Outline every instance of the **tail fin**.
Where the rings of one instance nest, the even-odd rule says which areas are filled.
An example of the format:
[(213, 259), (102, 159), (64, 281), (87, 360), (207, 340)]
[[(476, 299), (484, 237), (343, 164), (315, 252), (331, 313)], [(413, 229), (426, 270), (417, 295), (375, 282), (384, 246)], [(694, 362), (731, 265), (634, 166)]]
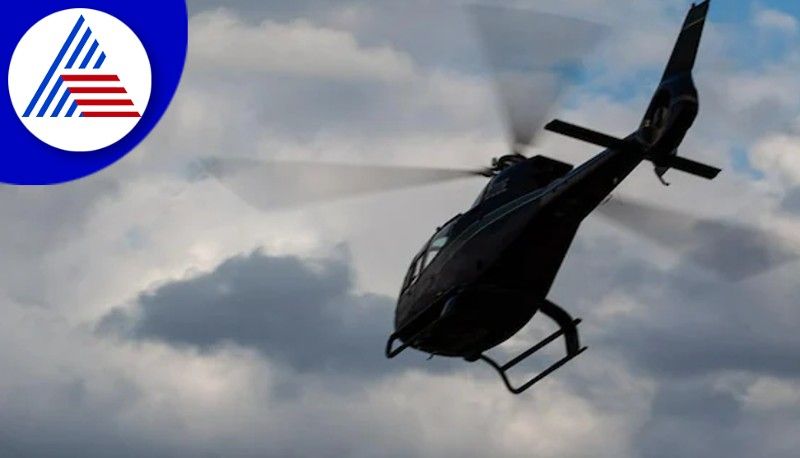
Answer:
[(639, 128), (632, 136), (625, 139), (617, 138), (558, 120), (552, 122), (544, 128), (551, 131), (597, 145), (613, 149), (627, 149), (643, 152), (646, 159), (654, 163), (656, 176), (666, 185), (663, 176), (668, 170), (673, 169), (708, 179), (713, 179), (720, 173), (720, 169), (682, 157), (677, 154), (679, 147), (695, 120), (699, 107), (698, 95), (692, 75), (704, 27), (711, 0), (706, 0), (699, 4), (693, 4), (688, 13), (660, 83)]
[(687, 16), (662, 79), (664, 81), (682, 73), (691, 72), (694, 66), (697, 54), (710, 4), (710, 0), (706, 0), (698, 5), (693, 5)]
[(687, 15), (660, 83), (642, 122), (638, 134), (641, 141), (648, 146), (647, 159), (654, 163), (656, 176), (666, 185), (663, 176), (668, 170), (673, 169), (708, 179), (714, 179), (721, 170), (677, 155), (677, 150), (698, 114), (699, 105), (697, 89), (694, 84), (692, 74), (710, 5), (710, 0), (706, 0), (698, 4), (693, 4)]

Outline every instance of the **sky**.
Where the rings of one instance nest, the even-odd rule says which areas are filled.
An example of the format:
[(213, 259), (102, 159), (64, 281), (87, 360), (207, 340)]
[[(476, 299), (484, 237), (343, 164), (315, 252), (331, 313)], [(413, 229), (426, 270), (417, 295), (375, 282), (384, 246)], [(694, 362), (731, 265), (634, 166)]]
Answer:
[[(410, 259), (437, 226), (470, 205), (484, 183), (474, 180), (268, 212), (252, 207), (216, 181), (196, 172), (199, 161), (212, 156), (478, 168), (507, 149), (488, 71), (456, 1), (387, 3), (367, 1), (190, 0), (190, 44), (184, 80), (164, 120), (138, 149), (112, 167), (90, 178), (57, 187), (0, 187), (0, 206), (6, 216), (0, 232), (0, 456), (92, 456), (237, 457), (337, 456), (740, 457), (793, 457), (800, 446), (800, 335), (800, 263), (786, 262), (775, 270), (735, 283), (684, 263), (682, 256), (594, 215), (583, 225), (549, 298), (584, 319), (581, 337), (590, 350), (523, 395), (512, 397), (489, 367), (409, 352), (389, 362), (381, 354), (393, 322), (395, 298)], [(725, 169), (714, 183), (671, 172), (665, 188), (643, 164), (616, 193), (709, 219), (766, 228), (800, 246), (800, 5), (793, 1), (714, 0), (696, 74), (702, 109), (680, 153)], [(612, 35), (586, 62), (585, 76), (563, 96), (551, 115), (620, 136), (638, 126), (690, 2), (682, 0), (564, 0), (555, 4), (512, 0), (493, 3), (540, 8), (606, 23)], [(590, 146), (544, 133), (533, 152), (577, 164), (598, 152)], [(502, 356), (542, 338), (551, 325), (539, 319), (493, 354)], [(722, 236), (715, 248), (719, 265), (756, 262)]]

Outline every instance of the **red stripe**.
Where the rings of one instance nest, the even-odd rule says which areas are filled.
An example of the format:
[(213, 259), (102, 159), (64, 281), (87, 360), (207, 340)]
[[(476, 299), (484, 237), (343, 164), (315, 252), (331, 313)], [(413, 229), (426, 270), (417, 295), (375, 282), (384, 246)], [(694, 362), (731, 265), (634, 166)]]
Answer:
[(119, 81), (119, 77), (116, 75), (62, 75), (61, 78), (65, 81)]
[(138, 117), (142, 116), (137, 112), (83, 112), (82, 115), (83, 117), (94, 118), (115, 118)]
[(126, 99), (115, 100), (109, 99), (76, 99), (77, 106), (133, 106), (132, 100)]
[(124, 87), (69, 87), (70, 93), (77, 94), (101, 94), (124, 93), (128, 93)]

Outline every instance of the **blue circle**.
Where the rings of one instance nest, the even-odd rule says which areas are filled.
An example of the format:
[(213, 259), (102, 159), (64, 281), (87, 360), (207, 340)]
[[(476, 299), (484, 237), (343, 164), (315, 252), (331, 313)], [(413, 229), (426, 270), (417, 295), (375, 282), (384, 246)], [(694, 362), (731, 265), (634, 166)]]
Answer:
[(116, 162), (136, 147), (153, 129), (166, 111), (177, 89), (186, 59), (188, 35), (188, 20), (185, 0), (80, 0), (25, 0), (9, 2), (0, 22), (0, 53), (7, 76), (12, 55), (18, 43), (31, 26), (52, 13), (71, 8), (95, 9), (110, 14), (123, 22), (135, 32), (147, 51), (152, 71), (152, 90), (148, 106), (139, 122), (127, 136), (111, 146), (92, 152), (67, 152), (46, 144), (38, 139), (25, 128), (13, 109), (7, 83), (2, 85), (4, 93), (0, 105), (0, 122), (2, 137), (0, 144), (0, 182), (21, 185), (41, 185), (62, 183), (82, 178), (97, 172)]

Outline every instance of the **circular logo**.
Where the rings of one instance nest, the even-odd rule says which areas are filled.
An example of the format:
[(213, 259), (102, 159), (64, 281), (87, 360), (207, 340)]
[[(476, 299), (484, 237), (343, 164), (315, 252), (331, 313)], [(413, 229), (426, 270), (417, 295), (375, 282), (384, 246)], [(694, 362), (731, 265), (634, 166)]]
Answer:
[(68, 182), (97, 173), (124, 157), (146, 138), (164, 115), (178, 87), (185, 63), (188, 38), (188, 20), (185, 0), (140, 0), (134, 1), (82, 0), (27, 0), (14, 3), (11, 12), (0, 16), (0, 59), (7, 70), (7, 84), (0, 84), (0, 134), (4, 140), (0, 152), (0, 183), (23, 185), (44, 185)]
[(76, 152), (94, 151), (113, 145), (129, 134), (140, 121), (149, 101), (152, 84), (150, 62), (145, 49), (138, 37), (127, 25), (109, 14), (91, 9), (68, 9), (51, 14), (40, 20), (27, 31), (17, 45), (9, 64), (8, 84), (10, 97), (15, 111), (25, 127), (40, 140), (56, 148)]

